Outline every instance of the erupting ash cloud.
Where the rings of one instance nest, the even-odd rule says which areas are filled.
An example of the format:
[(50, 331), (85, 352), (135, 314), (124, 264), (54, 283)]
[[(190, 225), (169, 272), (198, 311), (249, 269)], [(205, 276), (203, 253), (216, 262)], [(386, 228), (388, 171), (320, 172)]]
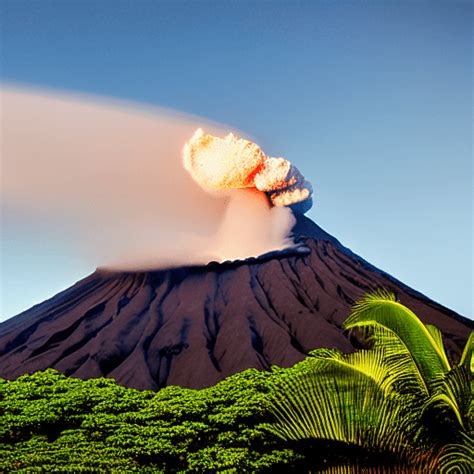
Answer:
[(283, 158), (268, 157), (256, 144), (246, 140), (237, 138), (231, 132), (223, 139), (206, 134), (199, 128), (184, 148), (183, 155), (184, 165), (198, 184), (205, 189), (212, 190), (218, 190), (248, 188), (254, 187), (259, 190), (266, 193), (273, 206), (288, 206), (297, 212), (302, 213), (306, 212), (312, 205), (312, 186), (289, 161)]
[[(21, 89), (4, 88), (1, 93), (2, 117), (2, 212), (3, 226), (19, 219), (38, 222), (67, 236), (67, 242), (96, 265), (128, 270), (150, 269), (244, 258), (287, 247), (292, 244), (289, 234), (295, 220), (290, 208), (281, 206), (309, 202), (311, 190), (296, 169), (286, 160), (266, 157), (257, 145), (228, 136), (224, 141), (193, 131), (202, 125), (216, 135), (224, 135), (224, 127), (201, 119), (158, 108), (140, 107), (128, 103), (69, 94), (61, 95)], [(183, 152), (183, 144), (193, 135), (192, 139)], [(202, 187), (220, 192), (207, 193)], [(206, 140), (213, 146), (202, 146)]]

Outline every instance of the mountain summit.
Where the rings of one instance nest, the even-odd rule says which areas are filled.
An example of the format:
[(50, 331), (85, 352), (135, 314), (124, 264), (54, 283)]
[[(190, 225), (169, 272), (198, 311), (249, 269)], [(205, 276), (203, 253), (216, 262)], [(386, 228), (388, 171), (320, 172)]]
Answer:
[(292, 234), (301, 245), (293, 250), (273, 253), (254, 259), (156, 271), (119, 273), (99, 270), (52, 298), (0, 324), (0, 377), (10, 378), (51, 367), (70, 375), (83, 378), (107, 376), (115, 378), (119, 384), (140, 389), (155, 389), (169, 384), (198, 388), (214, 384), (227, 376), (251, 367), (266, 369), (273, 365), (289, 366), (303, 359), (310, 350), (320, 347), (332, 347), (350, 352), (357, 343), (340, 329), (352, 303), (365, 292), (382, 287), (392, 291), (426, 323), (434, 324), (442, 330), (449, 353), (459, 354), (473, 322), (434, 302), (366, 262), (345, 247), (305, 216), (299, 215)]

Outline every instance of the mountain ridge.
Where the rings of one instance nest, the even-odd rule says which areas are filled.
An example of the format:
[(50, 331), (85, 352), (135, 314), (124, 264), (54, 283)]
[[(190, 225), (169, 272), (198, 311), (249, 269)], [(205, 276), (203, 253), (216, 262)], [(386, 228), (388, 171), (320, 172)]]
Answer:
[(289, 366), (304, 358), (308, 351), (320, 347), (333, 347), (346, 351), (352, 351), (358, 343), (345, 334), (341, 326), (353, 302), (365, 292), (382, 287), (392, 291), (426, 323), (435, 324), (442, 330), (449, 354), (457, 357), (474, 323), (412, 289), (358, 256), (308, 218), (299, 215), (293, 231), (298, 246), (292, 250), (262, 258), (143, 272), (117, 272), (98, 270), (55, 296), (0, 324), (0, 377), (13, 378), (24, 373), (52, 367), (68, 374), (84, 378), (104, 376), (114, 377), (121, 384), (141, 389), (175, 385), (199, 388), (213, 384), (227, 376), (250, 367), (266, 369), (273, 365)]

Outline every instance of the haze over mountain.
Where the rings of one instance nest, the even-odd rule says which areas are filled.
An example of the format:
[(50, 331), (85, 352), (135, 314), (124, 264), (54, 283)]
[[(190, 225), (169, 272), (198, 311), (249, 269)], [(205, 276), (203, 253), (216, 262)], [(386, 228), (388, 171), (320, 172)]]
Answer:
[(115, 378), (120, 384), (141, 389), (155, 389), (169, 384), (197, 388), (211, 385), (227, 376), (250, 367), (266, 369), (273, 365), (288, 366), (304, 358), (308, 351), (318, 347), (333, 347), (350, 352), (358, 342), (344, 333), (341, 326), (353, 301), (367, 291), (382, 287), (392, 291), (426, 323), (434, 324), (442, 330), (449, 355), (459, 355), (473, 322), (438, 304), (374, 267), (342, 245), (305, 216), (298, 214), (293, 237), (299, 245), (255, 259), (143, 272), (112, 272), (99, 269), (67, 290), (0, 325), (0, 377), (10, 378), (51, 367), (70, 375), (84, 378), (105, 376)]

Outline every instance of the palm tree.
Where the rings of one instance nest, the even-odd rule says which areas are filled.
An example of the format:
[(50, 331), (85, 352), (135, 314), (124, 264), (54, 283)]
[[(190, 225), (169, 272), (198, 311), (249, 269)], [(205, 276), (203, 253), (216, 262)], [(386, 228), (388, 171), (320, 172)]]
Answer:
[(358, 330), (370, 348), (347, 355), (332, 349), (313, 350), (310, 358), (294, 367), (277, 387), (271, 406), (277, 421), (272, 430), (285, 440), (325, 440), (345, 446), (354, 446), (366, 451), (369, 459), (379, 459), (382, 454), (385, 463), (391, 461), (400, 466), (409, 466), (411, 471), (432, 472), (435, 468), (447, 471), (455, 464), (459, 472), (469, 472), (473, 463), (473, 404), (472, 400), (473, 334), (469, 337), (459, 364), (452, 366), (445, 353), (440, 332), (436, 327), (423, 324), (414, 313), (397, 301), (392, 293), (380, 290), (365, 296), (354, 305), (343, 327), (352, 331)]

